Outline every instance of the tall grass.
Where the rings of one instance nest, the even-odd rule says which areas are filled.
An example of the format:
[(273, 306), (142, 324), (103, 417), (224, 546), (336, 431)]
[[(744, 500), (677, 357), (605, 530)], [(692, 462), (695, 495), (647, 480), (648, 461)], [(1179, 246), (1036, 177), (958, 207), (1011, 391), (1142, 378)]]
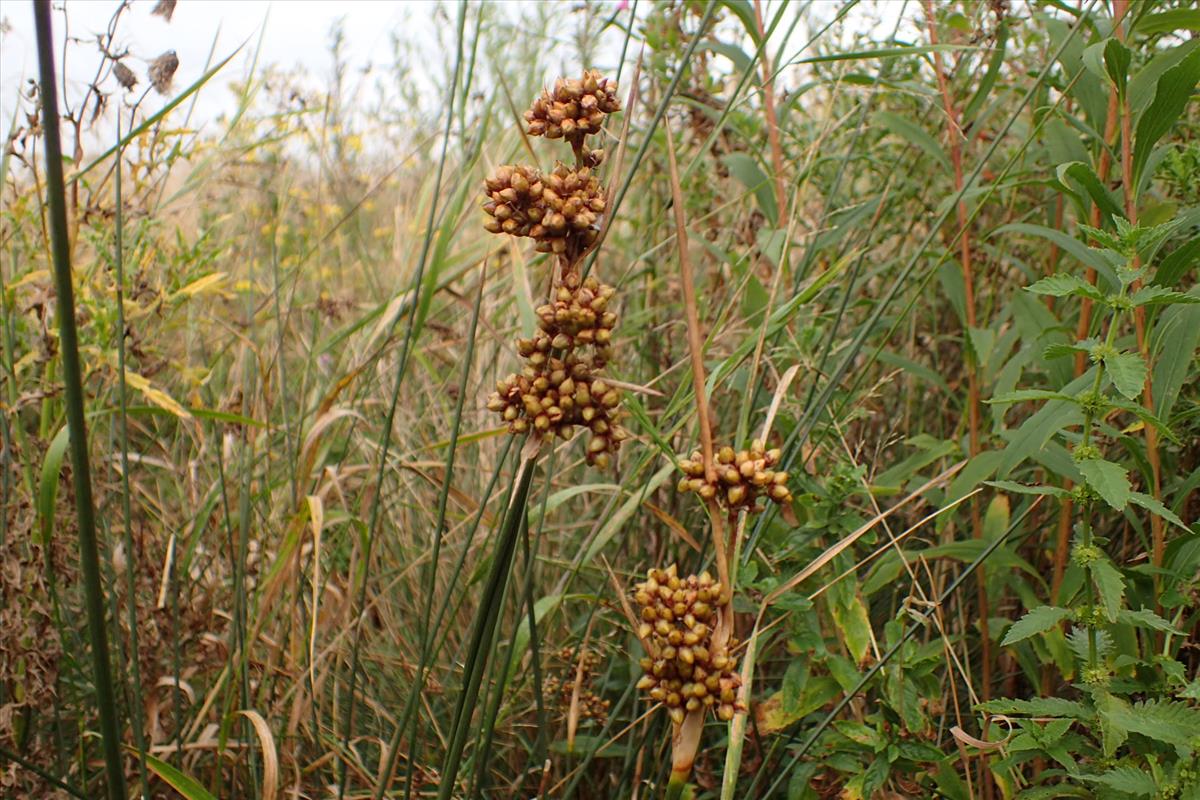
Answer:
[[(441, 6), (438, 60), (399, 44), (386, 66), (356, 73), (341, 41), (330, 49), (330, 76), (305, 76), (260, 62), (257, 42), (214, 48), (208, 64), (181, 64), (174, 89), (143, 94), (146, 79), (131, 93), (117, 85), (114, 58), (71, 40), (65, 58), (96, 60), (96, 89), (56, 88), (48, 4), (38, 2), (42, 87), (22, 99), (0, 164), (3, 403), (0, 427), (0, 795), (96, 797), (663, 797), (672, 778), (672, 721), (636, 690), (641, 650), (625, 597), (651, 566), (726, 573), (742, 684), (733, 721), (705, 717), (687, 791), (697, 798), (1184, 796), (1195, 789), (1199, 456), (1196, 370), (1200, 160), (1195, 11), (1181, 2), (802, 4), (776, 1), (559, 5), (477, 3)], [(601, 237), (581, 268), (616, 286), (620, 314), (607, 371), (621, 391), (627, 440), (609, 469), (590, 467), (579, 443), (513, 438), (484, 405), (497, 380), (520, 367), (513, 340), (533, 334), (555, 259), (483, 229), (482, 179), (504, 163), (553, 164), (566, 150), (525, 133), (521, 114), (545, 84), (587, 67), (620, 79), (624, 110), (606, 122), (601, 180), (612, 189)], [(767, 430), (795, 499), (757, 516), (716, 516), (675, 489), (681, 455), (732, 437), (738, 449)], [(225, 118), (199, 120), (196, 99), (241, 69)], [(81, 151), (63, 156), (56, 100)]]

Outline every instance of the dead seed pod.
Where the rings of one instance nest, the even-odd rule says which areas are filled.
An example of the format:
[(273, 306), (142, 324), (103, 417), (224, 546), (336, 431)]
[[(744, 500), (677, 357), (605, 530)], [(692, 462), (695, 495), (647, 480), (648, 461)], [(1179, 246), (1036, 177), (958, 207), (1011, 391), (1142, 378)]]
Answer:
[(599, 221), (606, 207), (606, 200), (602, 186), (588, 167), (573, 169), (559, 163), (552, 174), (544, 176), (533, 167), (504, 165), (485, 181), (486, 198), (481, 207), (489, 217), (484, 226), (489, 232), (534, 238), (537, 251), (560, 255), (577, 254), (595, 242), (599, 232)]
[(592, 245), (598, 236), (600, 219), (606, 208), (606, 197), (602, 186), (589, 167), (571, 168), (559, 162), (551, 174), (545, 176), (542, 197), (544, 212), (541, 228), (529, 234), (537, 241), (536, 249), (541, 252), (550, 252), (560, 255), (565, 254), (572, 243), (580, 246), (576, 250)]
[(665, 569), (650, 569), (646, 581), (635, 585), (634, 598), (641, 611), (637, 633), (650, 650), (640, 661), (644, 673), (636, 686), (651, 700), (665, 704), (673, 721), (681, 724), (687, 712), (711, 709), (723, 720), (731, 719), (736, 711), (743, 710), (736, 695), (742, 679), (736, 670), (737, 659), (728, 653), (737, 643), (732, 640), (718, 651), (713, 642), (717, 607), (721, 604), (724, 587), (707, 573), (680, 577), (674, 564)]
[(617, 321), (617, 314), (608, 307), (616, 290), (612, 287), (601, 283), (592, 276), (581, 280), (577, 273), (569, 273), (553, 293), (553, 301), (536, 309), (540, 331), (531, 339), (518, 341), (518, 348), (543, 351), (574, 349), (581, 346), (593, 346), (601, 362), (609, 356), (613, 330)]
[(584, 136), (601, 132), (606, 115), (620, 110), (620, 102), (617, 96), (618, 84), (606, 78), (598, 70), (586, 70), (580, 79), (557, 79), (553, 90), (545, 90), (525, 113), (528, 134), (552, 139), (563, 138), (575, 142), (581, 142)]
[(521, 374), (514, 374), (497, 382), (496, 390), (487, 400), (488, 409), (499, 413), (512, 434), (534, 433), (539, 436), (557, 436), (570, 440), (578, 427), (587, 428), (591, 434), (586, 450), (587, 462), (605, 468), (628, 435), (618, 422), (620, 394), (599, 377), (589, 361), (569, 355), (562, 359), (535, 350), (525, 355), (527, 363)]
[(521, 165), (503, 165), (490, 177), (486, 179), (485, 184), (487, 198), (483, 204), (483, 210), (492, 218), (485, 222), (484, 227), (489, 232), (498, 234), (505, 233), (516, 236), (536, 236), (542, 229), (541, 224), (545, 214), (545, 207), (542, 201), (543, 185), (540, 173), (534, 168)]
[(590, 720), (602, 726), (606, 723), (611, 703), (593, 690), (592, 683), (601, 662), (600, 653), (587, 649), (579, 657), (571, 647), (563, 647), (555, 654), (558, 664), (551, 668), (554, 673), (545, 679), (543, 686), (545, 696), (553, 698), (564, 716), (570, 711), (578, 670), (582, 661), (582, 677), (578, 699), (579, 718), (585, 721)]
[(781, 505), (790, 505), (793, 497), (787, 485), (788, 472), (773, 470), (783, 454), (779, 449), (767, 450), (761, 440), (754, 440), (748, 450), (735, 451), (729, 446), (722, 447), (717, 451), (714, 465), (715, 481), (708, 481), (701, 452), (694, 452), (689, 459), (680, 459), (679, 466), (684, 474), (677, 484), (678, 491), (695, 493), (705, 500), (714, 500), (721, 506), (731, 510), (745, 508), (755, 513), (763, 510), (755, 504), (760, 497), (766, 497)]

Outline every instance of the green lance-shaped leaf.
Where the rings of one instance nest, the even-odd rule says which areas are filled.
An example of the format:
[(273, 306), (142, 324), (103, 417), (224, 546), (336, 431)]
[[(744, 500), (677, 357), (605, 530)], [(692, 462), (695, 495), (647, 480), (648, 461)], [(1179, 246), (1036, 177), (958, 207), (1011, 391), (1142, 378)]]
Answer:
[(1100, 301), (1104, 299), (1104, 295), (1099, 289), (1077, 276), (1061, 273), (1048, 276), (1027, 287), (1027, 291), (1037, 294), (1058, 297), (1073, 295)]
[(1090, 487), (1115, 509), (1123, 510), (1129, 501), (1131, 489), (1126, 470), (1117, 464), (1101, 459), (1085, 459), (1075, 464)]
[(1180, 518), (1160, 501), (1150, 495), (1139, 492), (1131, 492), (1130, 501), (1168, 521), (1189, 533), (1193, 532)]
[(1134, 184), (1138, 185), (1143, 171), (1155, 145), (1169, 130), (1189, 103), (1193, 91), (1200, 78), (1200, 50), (1194, 50), (1179, 63), (1164, 72), (1159, 78), (1154, 100), (1141, 116), (1136, 127), (1133, 161)]
[(1118, 353), (1105, 359), (1105, 367), (1117, 391), (1130, 400), (1136, 399), (1141, 394), (1146, 382), (1147, 368), (1145, 363), (1139, 354), (1133, 353)]
[(1002, 646), (1008, 646), (1033, 636), (1050, 630), (1071, 614), (1070, 609), (1050, 606), (1039, 606), (1026, 613), (1023, 617), (1010, 627), (1002, 642)]

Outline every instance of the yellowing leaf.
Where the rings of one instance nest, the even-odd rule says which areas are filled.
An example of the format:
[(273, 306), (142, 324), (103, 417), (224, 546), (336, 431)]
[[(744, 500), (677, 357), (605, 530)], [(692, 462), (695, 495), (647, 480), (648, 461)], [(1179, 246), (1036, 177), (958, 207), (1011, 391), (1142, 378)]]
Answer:
[(184, 297), (192, 297), (207, 291), (213, 291), (220, 287), (226, 278), (227, 274), (223, 272), (215, 272), (194, 281), (185, 286), (171, 295), (172, 300)]
[(128, 385), (142, 393), (150, 403), (164, 409), (182, 419), (189, 420), (193, 419), (192, 414), (167, 393), (154, 387), (147, 379), (137, 373), (129, 372), (125, 377)]
[(13, 283), (10, 284), (8, 288), (14, 290), (26, 285), (50, 280), (50, 273), (48, 269), (40, 269), (32, 271)]

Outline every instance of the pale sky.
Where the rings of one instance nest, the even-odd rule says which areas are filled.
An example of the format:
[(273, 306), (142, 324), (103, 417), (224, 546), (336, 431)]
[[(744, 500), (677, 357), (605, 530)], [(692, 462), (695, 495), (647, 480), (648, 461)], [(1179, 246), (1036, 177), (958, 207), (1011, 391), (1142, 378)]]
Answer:
[[(146, 64), (166, 50), (174, 50), (180, 62), (169, 97), (150, 94), (142, 108), (151, 113), (202, 75), (211, 49), (216, 62), (245, 42), (245, 46), (199, 95), (192, 126), (201, 125), (235, 108), (233, 97), (225, 87), (246, 77), (261, 38), (257, 69), (272, 65), (285, 69), (299, 67), (308, 74), (308, 85), (318, 89), (328, 87), (331, 70), (329, 30), (341, 18), (351, 70), (371, 64), (387, 65), (391, 57), (391, 37), (394, 33), (415, 51), (414, 64), (428, 63), (433, 70), (446, 63), (446, 55), (438, 50), (438, 28), (455, 22), (435, 13), (439, 3), (428, 0), (178, 0), (171, 23), (151, 14), (156, 0), (135, 0), (119, 21), (116, 50), (129, 49), (131, 55), (123, 61), (140, 77), (136, 93), (146, 89)], [(9, 132), (18, 95), (37, 74), (35, 40), (31, 0), (0, 0), (0, 132)], [(68, 96), (79, 98), (93, 77), (100, 57), (93, 41), (105, 30), (119, 0), (65, 0), (71, 38), (76, 39), (69, 52), (65, 81)], [(879, 0), (859, 4), (847, 18), (847, 30), (869, 30), (875, 35), (887, 35), (902, 8), (907, 19), (920, 12), (916, 1)], [(834, 16), (843, 0), (819, 0), (811, 6), (797, 2), (796, 8), (809, 7), (818, 18)], [(57, 9), (53, 18), (56, 49), (62, 50), (64, 15)], [(515, 13), (539, 0), (507, 0), (500, 4)], [(789, 49), (800, 46), (807, 37), (803, 24), (789, 43)], [(101, 88), (110, 92), (120, 91), (111, 75)], [(764, 15), (772, 15), (779, 0), (764, 2)], [(581, 0), (557, 0), (567, 10)], [(639, 17), (651, 4), (644, 0), (639, 7)], [(598, 0), (614, 9), (618, 0)], [(55, 0), (55, 9), (62, 8), (62, 0)]]
[[(145, 88), (146, 63), (169, 49), (176, 51), (180, 64), (172, 86), (177, 93), (201, 76), (215, 40), (214, 61), (224, 57), (245, 41), (247, 45), (214, 81), (218, 87), (245, 76), (265, 22), (258, 66), (303, 67), (316, 78), (325, 78), (330, 72), (329, 31), (336, 20), (342, 19), (352, 67), (388, 58), (392, 31), (418, 45), (430, 42), (435, 32), (434, 1), (418, 0), (179, 0), (170, 23), (151, 13), (155, 0), (135, 0), (120, 20), (117, 39), (118, 49), (129, 48), (131, 56), (124, 61), (139, 75), (139, 91)], [(31, 1), (27, 0), (0, 0), (0, 18), (7, 22), (0, 43), (0, 129), (9, 130), (15, 96), (29, 78), (37, 79), (36, 50)], [(98, 57), (93, 40), (106, 30), (118, 0), (66, 0), (70, 36), (89, 40), (73, 45), (67, 66), (67, 88), (72, 96), (79, 96), (94, 76)], [(228, 92), (208, 90), (201, 92), (196, 115), (204, 120), (234, 107)], [(53, 18), (56, 48), (61, 49), (63, 15), (57, 11)], [(150, 108), (169, 99), (152, 96)], [(105, 90), (116, 88), (111, 78)]]

